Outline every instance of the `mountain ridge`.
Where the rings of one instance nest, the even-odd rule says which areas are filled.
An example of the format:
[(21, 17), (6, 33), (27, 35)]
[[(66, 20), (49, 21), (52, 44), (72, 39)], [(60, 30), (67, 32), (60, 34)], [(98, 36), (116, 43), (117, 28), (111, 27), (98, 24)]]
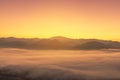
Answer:
[(103, 49), (120, 49), (120, 42), (116, 41), (105, 40), (93, 39), (74, 39), (60, 36), (56, 36), (51, 38), (46, 39), (32, 38), (17, 38), (13, 37), (5, 38), (0, 38), (0, 48), (15, 48), (30, 49), (35, 49), (40, 50), (44, 49), (47, 50), (45, 49), (65, 50), (88, 50)]

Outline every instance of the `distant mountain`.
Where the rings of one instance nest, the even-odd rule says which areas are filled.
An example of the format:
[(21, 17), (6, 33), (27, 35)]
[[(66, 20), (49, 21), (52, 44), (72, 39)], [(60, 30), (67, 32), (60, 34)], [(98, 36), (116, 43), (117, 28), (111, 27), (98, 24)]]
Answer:
[(97, 41), (89, 41), (91, 42), (87, 42), (77, 46), (75, 46), (75, 49), (89, 49), (87, 50), (96, 49), (108, 49), (109, 47), (109, 46), (101, 42)]
[(64, 40), (71, 39), (66, 37), (60, 36), (56, 36), (54, 37), (49, 38), (52, 39), (60, 40)]
[(64, 49), (62, 50), (90, 50), (105, 49), (120, 49), (120, 42), (114, 41), (101, 40), (93, 39), (73, 39), (60, 36), (56, 36), (58, 37), (54, 37), (47, 39), (43, 39), (35, 38), (31, 39), (23, 38), (16, 38), (12, 37), (6, 38), (0, 38), (0, 47), (3, 48), (15, 48), (30, 49), (39, 49), (37, 50), (44, 49), (54, 49), (52, 50), (56, 49), (55, 50), (61, 49), (60, 50)]
[(61, 42), (70, 42), (72, 39), (73, 41), (73, 39), (61, 36), (57, 36), (49, 38), (51, 40), (57, 40)]

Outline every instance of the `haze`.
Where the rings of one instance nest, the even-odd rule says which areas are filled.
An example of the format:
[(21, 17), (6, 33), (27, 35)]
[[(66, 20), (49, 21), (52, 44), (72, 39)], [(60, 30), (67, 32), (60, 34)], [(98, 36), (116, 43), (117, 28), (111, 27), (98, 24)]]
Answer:
[(120, 80), (120, 0), (0, 0), (0, 80)]
[(5, 49), (0, 49), (0, 79), (3, 80), (119, 80), (120, 78), (120, 67), (119, 69), (120, 63), (119, 65), (120, 57), (120, 52), (119, 52), (120, 50), (108, 50), (90, 51), (78, 51), (60, 50), (28, 50), (9, 48), (10, 49), (3, 48)]
[(0, 36), (3, 37), (7, 37), (12, 36), (16, 37), (33, 38), (37, 37), (38, 38), (46, 38), (59, 35), (72, 38), (90, 38), (105, 39), (116, 40), (120, 40), (120, 38), (117, 36), (120, 36), (120, 31), (119, 33), (120, 26), (119, 21), (120, 23), (120, 1), (118, 0), (0, 0)]

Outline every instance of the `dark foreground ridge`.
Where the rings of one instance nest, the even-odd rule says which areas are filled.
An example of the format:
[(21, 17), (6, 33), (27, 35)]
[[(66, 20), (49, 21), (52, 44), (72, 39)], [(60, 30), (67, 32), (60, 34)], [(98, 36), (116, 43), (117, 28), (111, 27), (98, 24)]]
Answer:
[(94, 50), (98, 49), (96, 50), (101, 49), (120, 49), (120, 42), (114, 41), (103, 40), (91, 39), (74, 39), (63, 37), (54, 37), (47, 39), (43, 39), (35, 38), (31, 39), (23, 38), (18, 38), (10, 37), (8, 38), (0, 38), (0, 48), (15, 48), (28, 49), (43, 50), (48, 50), (46, 49), (51, 50)]

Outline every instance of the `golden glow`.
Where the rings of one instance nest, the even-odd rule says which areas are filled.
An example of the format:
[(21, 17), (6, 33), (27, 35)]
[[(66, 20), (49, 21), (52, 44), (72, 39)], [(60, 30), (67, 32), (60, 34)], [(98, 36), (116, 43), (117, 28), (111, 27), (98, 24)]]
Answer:
[(105, 39), (120, 40), (120, 14), (120, 9), (119, 11), (120, 5), (118, 4), (120, 1), (112, 0), (113, 1), (105, 0), (107, 1), (97, 0), (90, 0), (92, 1), (86, 0), (69, 0), (44, 0), (46, 1), (38, 0), (40, 1), (34, 0), (29, 0), (31, 1), (25, 0), (16, 0), (8, 1), (10, 0), (6, 0), (4, 1), (0, 1), (0, 12), (1, 10), (0, 17), (0, 36), (3, 37), (7, 37), (12, 36), (19, 37), (32, 38), (36, 37), (41, 38), (46, 38), (54, 36), (59, 36), (57, 35), (64, 36), (74, 38), (90, 38)]

